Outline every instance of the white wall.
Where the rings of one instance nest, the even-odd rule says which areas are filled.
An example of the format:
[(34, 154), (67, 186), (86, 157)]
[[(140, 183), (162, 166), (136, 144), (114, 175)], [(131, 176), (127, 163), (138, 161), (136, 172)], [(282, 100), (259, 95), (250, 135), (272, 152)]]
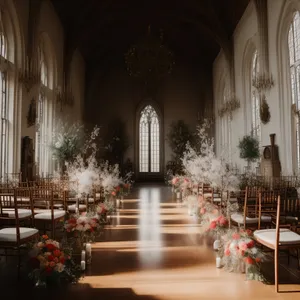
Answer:
[[(49, 134), (53, 132), (53, 128), (59, 118), (63, 118), (68, 115), (72, 116), (73, 120), (82, 120), (82, 104), (84, 103), (85, 77), (85, 63), (79, 51), (76, 51), (72, 59), (69, 77), (71, 82), (73, 91), (75, 96), (75, 102), (73, 107), (67, 107), (67, 112), (61, 112), (56, 100), (57, 88), (63, 86), (64, 62), (64, 31), (61, 23), (50, 0), (43, 0), (41, 4), (39, 14), (36, 19), (36, 34), (37, 42), (42, 40), (45, 44), (46, 60), (49, 62), (51, 71), (50, 75), (50, 88), (47, 92), (47, 97), (51, 107), (49, 113), (50, 121), (47, 130)], [(27, 128), (27, 115), (30, 102), (33, 97), (38, 100), (39, 88), (33, 88), (28, 95), (24, 87), (21, 91), (21, 100), (16, 109), (21, 110), (21, 123), (16, 132), (16, 137), (19, 141), (24, 136), (28, 136), (35, 139), (36, 127)], [(28, 36), (29, 0), (1, 0), (6, 6), (5, 1), (9, 1), (10, 5), (14, 5), (19, 24), (19, 29), (21, 32), (24, 43), (22, 49), (22, 62), (19, 68), (24, 67), (25, 63), (26, 48)], [(20, 169), (20, 163), (19, 158), (21, 154), (21, 146), (19, 143), (15, 150), (15, 154), (18, 158), (10, 172), (18, 172)], [(48, 155), (50, 172), (52, 161), (50, 155)]]
[[(234, 112), (231, 127), (232, 137), (231, 144), (232, 162), (237, 163), (241, 170), (246, 165), (246, 161), (239, 159), (239, 152), (237, 146), (240, 138), (251, 132), (251, 113), (249, 103), (251, 103), (251, 98), (249, 78), (249, 63), (253, 50), (257, 49), (258, 37), (258, 29), (255, 5), (251, 0), (233, 35), (235, 86), (236, 97), (240, 100), (241, 106), (238, 110)], [(278, 65), (278, 30), (280, 21), (283, 16), (282, 13), (283, 7), (294, 0), (272, 0), (268, 2), (268, 33), (269, 55), (269, 62), (270, 72), (274, 78), (275, 85), (266, 96), (270, 108), (271, 118), (269, 123), (265, 125), (261, 124), (262, 133), (261, 146), (270, 145), (269, 133), (276, 133), (275, 143), (279, 146), (279, 151), (283, 174), (292, 174), (291, 166), (292, 162), (291, 157), (291, 147), (286, 145), (289, 141), (283, 128), (281, 112), (284, 101), (290, 101), (287, 99), (281, 99), (279, 89), (284, 83), (280, 81), (281, 66)], [(214, 97), (214, 102), (216, 107), (216, 111), (221, 95), (221, 86), (225, 60), (222, 49), (213, 65)], [(216, 148), (220, 149), (220, 137), (221, 129), (219, 120), (216, 121)], [(217, 114), (215, 118), (219, 119)]]

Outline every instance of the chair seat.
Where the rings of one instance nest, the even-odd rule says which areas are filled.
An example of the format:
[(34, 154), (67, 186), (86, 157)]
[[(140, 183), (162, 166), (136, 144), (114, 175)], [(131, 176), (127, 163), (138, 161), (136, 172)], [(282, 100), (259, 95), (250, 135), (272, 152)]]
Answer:
[[(235, 222), (239, 224), (243, 224), (244, 222), (244, 218), (243, 214), (236, 213), (231, 215), (231, 219)], [(246, 216), (246, 221), (245, 219), (246, 224), (257, 224), (258, 222), (258, 218), (254, 217), (255, 218), (247, 217)], [(272, 221), (272, 217), (271, 216), (263, 215), (261, 217), (261, 222), (270, 222)]]
[(28, 197), (17, 197), (17, 201), (20, 202), (30, 202), (30, 198)]
[(219, 197), (214, 197), (213, 200), (213, 202), (218, 202), (219, 203), (223, 200)]
[(212, 197), (212, 193), (204, 193), (203, 196), (205, 198), (207, 198)]
[[(75, 211), (76, 209), (76, 207), (78, 207), (76, 204), (71, 204), (73, 205), (68, 205), (68, 210), (71, 211)], [(85, 210), (86, 209), (86, 205), (84, 204), (79, 204), (79, 211), (80, 210)]]
[[(47, 211), (45, 212), (39, 213), (34, 216), (35, 219), (38, 220), (50, 220), (52, 219), (51, 212), (52, 211)], [(63, 210), (54, 210), (54, 219), (58, 219), (64, 216), (65, 216), (66, 212)]]
[[(17, 237), (16, 228), (5, 228), (0, 230), (0, 242), (17, 242)], [(38, 230), (34, 228), (19, 227), (20, 233), (20, 238), (21, 240), (26, 239), (37, 234), (38, 232)]]
[[(265, 229), (261, 230), (255, 230), (253, 234), (255, 238), (256, 239), (261, 242), (264, 242), (275, 247), (276, 241), (276, 229)], [(288, 229), (282, 228), (280, 230), (279, 241), (279, 245), (287, 245), (300, 244), (300, 235)]]
[[(32, 211), (28, 209), (18, 209), (18, 215), (19, 219), (21, 219), (29, 217), (32, 215)], [(15, 217), (15, 209), (11, 208), (4, 208), (3, 211), (3, 213), (7, 213), (9, 218), (10, 218), (14, 219)]]

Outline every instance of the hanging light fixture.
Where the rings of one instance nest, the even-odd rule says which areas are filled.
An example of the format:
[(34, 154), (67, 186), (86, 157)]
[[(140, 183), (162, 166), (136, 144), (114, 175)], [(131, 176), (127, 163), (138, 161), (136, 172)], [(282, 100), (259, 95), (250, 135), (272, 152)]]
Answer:
[(65, 106), (73, 106), (74, 102), (74, 96), (71, 88), (68, 84), (67, 86), (65, 76), (64, 74), (64, 81), (63, 88), (57, 88), (57, 93), (56, 98), (57, 96), (57, 102), (60, 106), (60, 110), (62, 111)]
[(28, 93), (29, 93), (33, 86), (38, 85), (41, 83), (41, 72), (38, 61), (35, 58), (35, 56), (31, 57), (27, 56), (26, 59), (25, 67), (24, 69), (19, 71), (19, 78), (20, 82), (24, 85)]
[(140, 78), (147, 80), (151, 78), (158, 79), (167, 75), (171, 73), (173, 69), (174, 63), (173, 55), (171, 51), (163, 44), (163, 33), (161, 30), (159, 39), (151, 34), (151, 27), (149, 24), (148, 29), (148, 33), (146, 37), (134, 45), (131, 46), (125, 55), (125, 61), (129, 75), (133, 77)]

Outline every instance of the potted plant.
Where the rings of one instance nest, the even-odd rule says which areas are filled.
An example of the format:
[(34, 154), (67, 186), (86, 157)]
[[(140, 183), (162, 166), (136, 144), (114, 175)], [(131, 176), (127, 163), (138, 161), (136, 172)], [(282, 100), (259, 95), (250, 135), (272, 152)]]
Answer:
[(173, 122), (170, 126), (170, 130), (167, 137), (168, 143), (174, 154), (171, 162), (169, 162), (167, 168), (173, 172), (173, 176), (175, 174), (181, 174), (182, 172), (182, 166), (181, 159), (183, 155), (186, 150), (186, 147), (187, 143), (194, 144), (194, 137), (189, 128), (187, 124), (182, 120), (180, 120)]
[(239, 142), (238, 147), (240, 151), (240, 158), (242, 158), (246, 160), (247, 161), (248, 169), (249, 171), (252, 162), (253, 162), (260, 158), (259, 142), (257, 138), (251, 135), (245, 135)]

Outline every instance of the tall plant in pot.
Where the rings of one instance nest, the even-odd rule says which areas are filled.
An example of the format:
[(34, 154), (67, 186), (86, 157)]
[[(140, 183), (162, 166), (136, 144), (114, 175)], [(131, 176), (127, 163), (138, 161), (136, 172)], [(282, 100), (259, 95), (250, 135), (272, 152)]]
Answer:
[(172, 161), (167, 164), (173, 169), (168, 171), (172, 171), (173, 175), (178, 174), (182, 174), (182, 163), (181, 159), (186, 149), (187, 144), (194, 145), (194, 136), (191, 132), (187, 124), (182, 120), (178, 120), (171, 123), (170, 128), (170, 130), (167, 136), (167, 138), (169, 145), (173, 152)]
[(259, 159), (260, 155), (259, 142), (257, 138), (257, 137), (250, 135), (245, 135), (239, 142), (238, 147), (240, 151), (240, 158), (247, 160), (247, 164), (248, 172), (251, 168), (251, 163)]

